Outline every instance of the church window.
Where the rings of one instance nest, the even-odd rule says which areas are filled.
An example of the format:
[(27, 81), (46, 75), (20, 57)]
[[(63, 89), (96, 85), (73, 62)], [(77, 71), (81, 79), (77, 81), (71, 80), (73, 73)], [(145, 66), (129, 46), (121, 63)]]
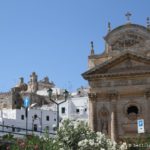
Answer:
[(127, 110), (128, 116), (131, 112), (132, 113), (138, 114), (138, 108), (135, 106), (131, 106), (130, 107), (129, 106)]
[(137, 106), (129, 106), (127, 109), (128, 118), (131, 120), (136, 120), (137, 118), (138, 113), (139, 115), (139, 111), (137, 107)]

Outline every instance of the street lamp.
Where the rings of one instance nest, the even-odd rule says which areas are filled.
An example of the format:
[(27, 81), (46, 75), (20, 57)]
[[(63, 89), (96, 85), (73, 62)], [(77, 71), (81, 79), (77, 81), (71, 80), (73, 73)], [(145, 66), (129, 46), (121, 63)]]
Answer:
[(28, 110), (30, 103), (30, 99), (27, 97), (25, 97), (23, 103), (25, 109), (26, 123), (26, 134), (27, 136), (28, 123)]
[(57, 130), (59, 127), (59, 105), (65, 102), (66, 102), (66, 101), (68, 97), (69, 93), (66, 89), (63, 94), (64, 94), (64, 96), (65, 100), (60, 102), (59, 104), (57, 101), (56, 101), (52, 99), (52, 94), (53, 90), (50, 88), (46, 91), (48, 92), (49, 100), (53, 102), (55, 105), (56, 103), (57, 109)]
[(27, 132), (28, 129), (28, 109), (31, 108), (32, 108), (38, 104), (36, 103), (34, 103), (30, 105), (30, 99), (27, 97), (25, 97), (23, 102), (25, 102), (23, 104), (25, 109), (26, 123), (26, 137), (27, 135), (28, 130)]

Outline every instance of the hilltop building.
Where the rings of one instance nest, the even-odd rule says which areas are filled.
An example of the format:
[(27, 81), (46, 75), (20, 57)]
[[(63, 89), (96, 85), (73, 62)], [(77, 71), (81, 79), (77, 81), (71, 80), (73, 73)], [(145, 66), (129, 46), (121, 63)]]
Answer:
[(30, 76), (30, 79), (28, 83), (24, 83), (24, 79), (23, 77), (19, 78), (19, 82), (16, 86), (12, 88), (10, 92), (2, 93), (0, 93), (0, 108), (7, 108), (20, 109), (23, 105), (23, 98), (27, 96), (30, 98), (31, 102), (31, 104), (33, 103), (37, 103), (39, 107), (45, 104), (49, 104), (50, 102), (48, 98), (48, 96), (46, 96), (38, 94), (40, 91), (45, 90), (47, 93), (47, 89), (51, 88), (55, 88), (55, 84), (51, 81), (50, 82), (48, 77), (46, 77), (42, 80), (38, 81), (38, 77), (34, 71)]

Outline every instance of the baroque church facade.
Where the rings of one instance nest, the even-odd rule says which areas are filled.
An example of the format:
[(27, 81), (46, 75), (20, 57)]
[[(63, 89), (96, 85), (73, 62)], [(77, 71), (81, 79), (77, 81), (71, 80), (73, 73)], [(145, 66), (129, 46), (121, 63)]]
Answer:
[(105, 43), (105, 51), (101, 54), (95, 54), (93, 44), (91, 41), (91, 53), (88, 59), (89, 70), (82, 74), (83, 78), (88, 81), (90, 87), (89, 98), (89, 124), (92, 129), (96, 131), (100, 131), (108, 135), (111, 139), (116, 140), (121, 139), (127, 137), (134, 137), (138, 136), (137, 129), (137, 119), (144, 119), (145, 129), (145, 134), (150, 133), (150, 72), (150, 27), (149, 18), (147, 18), (147, 26), (140, 25), (131, 23), (129, 19), (130, 15), (131, 14), (127, 14), (128, 22), (112, 30), (109, 22), (108, 27), (108, 34), (104, 37)]

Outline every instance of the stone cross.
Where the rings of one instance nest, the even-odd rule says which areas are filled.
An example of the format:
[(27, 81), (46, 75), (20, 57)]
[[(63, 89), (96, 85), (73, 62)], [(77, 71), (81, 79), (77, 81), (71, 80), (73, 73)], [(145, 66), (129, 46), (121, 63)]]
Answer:
[(130, 22), (130, 18), (132, 14), (129, 12), (128, 12), (124, 15), (127, 17), (127, 21)]
[(91, 41), (91, 55), (94, 55), (94, 48), (93, 41)]
[(93, 41), (91, 41), (91, 49), (93, 49), (94, 48), (93, 43)]
[(108, 22), (108, 32), (112, 31), (111, 30), (111, 24), (112, 23)]

